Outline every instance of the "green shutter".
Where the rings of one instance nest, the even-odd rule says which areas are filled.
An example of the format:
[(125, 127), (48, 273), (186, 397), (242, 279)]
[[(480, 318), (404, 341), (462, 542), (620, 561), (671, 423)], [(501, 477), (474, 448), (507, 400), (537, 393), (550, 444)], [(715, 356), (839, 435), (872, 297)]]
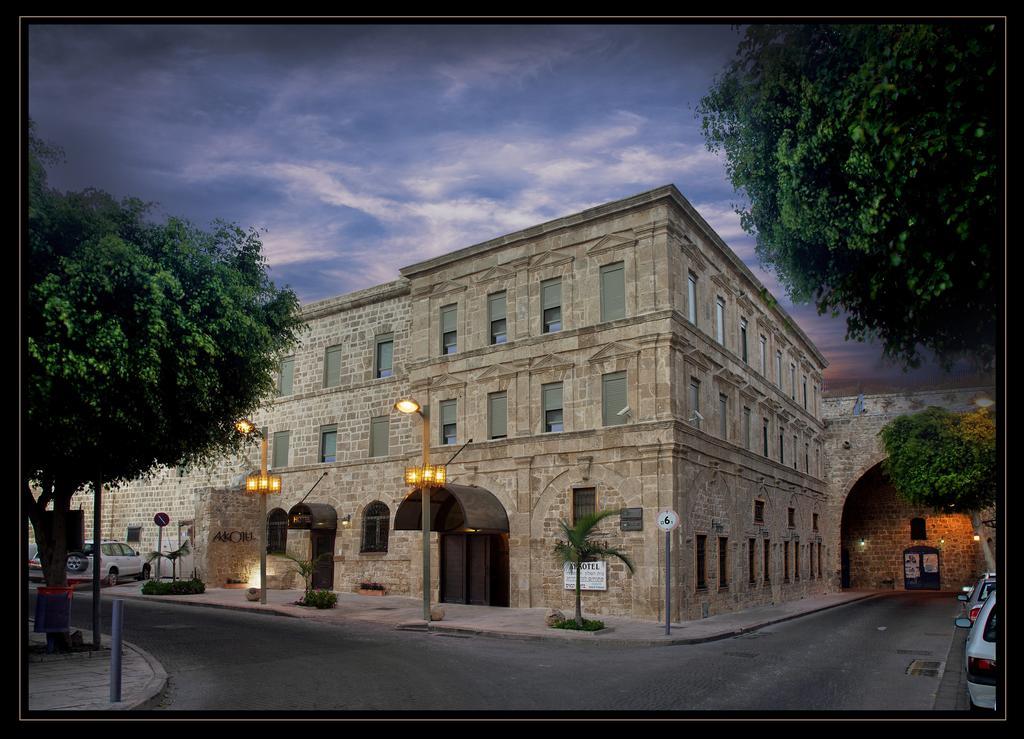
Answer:
[(342, 347), (331, 347), (326, 350), (325, 366), (324, 387), (331, 387), (340, 384), (341, 354)]
[(288, 466), (288, 458), (290, 431), (278, 432), (273, 434), (273, 447), (272, 468), (275, 469)]
[(501, 292), (488, 296), (489, 310), (489, 320), (494, 321), (506, 318), (506, 292)]
[(602, 267), (600, 272), (601, 278), (601, 321), (607, 321), (625, 318), (624, 263), (620, 262)]
[(385, 416), (371, 419), (371, 439), (370, 456), (386, 456), (389, 451), (389, 418)]
[(294, 357), (289, 357), (281, 361), (280, 370), (278, 392), (278, 396), (286, 396), (292, 394), (293, 390), (294, 364)]
[(562, 409), (562, 383), (554, 383), (542, 386), (542, 393), (543, 411)]
[(541, 305), (542, 311), (552, 308), (561, 307), (561, 278), (555, 278), (541, 283)]
[(624, 415), (618, 415), (620, 411), (628, 405), (627, 395), (626, 372), (619, 372), (602, 376), (602, 391), (603, 425), (607, 426), (625, 424), (627, 419)]
[(488, 412), (489, 438), (503, 437), (507, 435), (507, 397), (506, 393), (497, 393), (488, 396), (489, 405)]

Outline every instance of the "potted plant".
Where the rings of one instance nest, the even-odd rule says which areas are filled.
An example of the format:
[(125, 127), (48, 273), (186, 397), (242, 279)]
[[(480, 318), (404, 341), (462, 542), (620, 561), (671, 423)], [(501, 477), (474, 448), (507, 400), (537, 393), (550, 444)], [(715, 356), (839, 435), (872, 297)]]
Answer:
[(375, 582), (360, 582), (357, 592), (362, 595), (369, 595), (382, 596), (386, 595), (386, 588), (383, 584)]

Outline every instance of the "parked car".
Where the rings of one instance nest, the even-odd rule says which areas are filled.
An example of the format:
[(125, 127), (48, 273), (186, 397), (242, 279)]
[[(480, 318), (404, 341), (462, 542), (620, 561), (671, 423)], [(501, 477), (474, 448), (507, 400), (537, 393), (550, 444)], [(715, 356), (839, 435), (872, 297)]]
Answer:
[(28, 574), (30, 582), (44, 582), (45, 579), (43, 575), (38, 553), (38, 545), (34, 543), (28, 545)]
[(958, 598), (963, 604), (965, 614), (970, 619), (972, 623), (977, 619), (980, 612), (990, 594), (995, 592), (996, 588), (996, 580), (995, 573), (985, 573), (967, 593), (959, 595)]
[[(101, 578), (111, 585), (116, 585), (118, 581), (133, 576), (141, 580), (149, 579), (151, 567), (144, 559), (140, 553), (125, 543), (104, 539), (101, 545), (100, 564)], [(92, 541), (86, 541), (82, 550), (68, 554), (66, 570), (69, 583), (92, 580), (93, 574), (94, 545)]]
[(972, 708), (995, 709), (997, 669), (995, 650), (999, 631), (998, 614), (996, 607), (997, 593), (993, 590), (986, 600), (973, 624), (967, 616), (956, 619), (957, 628), (970, 628), (965, 647), (965, 666), (969, 696)]

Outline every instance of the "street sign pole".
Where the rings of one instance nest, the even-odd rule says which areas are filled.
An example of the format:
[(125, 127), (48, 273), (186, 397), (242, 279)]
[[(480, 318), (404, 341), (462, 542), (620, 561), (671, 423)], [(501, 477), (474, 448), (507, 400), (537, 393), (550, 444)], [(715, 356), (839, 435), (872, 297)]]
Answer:
[[(164, 527), (171, 521), (169, 515), (163, 512), (158, 512), (154, 517), (154, 522), (158, 527), (158, 545), (157, 552), (162, 555), (162, 535)], [(156, 577), (158, 583), (161, 579), (161, 564), (162, 556), (157, 556)]]
[(666, 509), (657, 513), (657, 526), (665, 532), (665, 634), (670, 636), (671, 630), (671, 532), (681, 523), (678, 515), (674, 510)]

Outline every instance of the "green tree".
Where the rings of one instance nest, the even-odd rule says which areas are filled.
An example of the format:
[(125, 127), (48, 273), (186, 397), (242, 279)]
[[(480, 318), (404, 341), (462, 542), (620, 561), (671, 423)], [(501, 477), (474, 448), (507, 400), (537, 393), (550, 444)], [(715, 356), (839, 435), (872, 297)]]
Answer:
[(631, 573), (634, 572), (634, 566), (626, 554), (617, 549), (609, 547), (606, 542), (596, 541), (598, 524), (607, 517), (617, 514), (619, 511), (609, 509), (584, 516), (572, 526), (567, 521), (559, 521), (564, 539), (557, 542), (554, 547), (554, 553), (559, 556), (561, 564), (571, 564), (575, 569), (575, 617), (577, 628), (583, 628), (581, 601), (580, 576), (581, 571), (580, 564), (598, 557), (615, 557), (625, 563)]
[(998, 485), (995, 422), (992, 409), (984, 409), (964, 414), (951, 412), (938, 408), (929, 408), (923, 412), (898, 418), (886, 425), (880, 433), (888, 457), (882, 468), (897, 491), (910, 502), (947, 510), (966, 511), (982, 510), (994, 505)]
[[(232, 427), (237, 418), (252, 414), (275, 390), (273, 374), (278, 362), (296, 342), (301, 325), (295, 293), (276, 288), (267, 276), (258, 233), (220, 222), (209, 232), (173, 218), (161, 224), (148, 221), (148, 206), (133, 197), (118, 201), (101, 190), (62, 193), (48, 187), (45, 168), (59, 152), (39, 141), (29, 129), (27, 290), (22, 314), (24, 339), (22, 443), (23, 503), (36, 533), (44, 575), (50, 585), (66, 585), (66, 516), (73, 493), (97, 479), (114, 486), (149, 474), (158, 466), (204, 465), (241, 448), (245, 441)], [(54, 516), (42, 515), (49, 506)]]
[(314, 558), (304, 560), (296, 557), (285, 552), (280, 553), (280, 555), (292, 561), (295, 567), (294, 570), (304, 579), (305, 590), (303, 600), (307, 599), (312, 589), (312, 579), (320, 563), (332, 556), (330, 553), (323, 553)]
[(177, 561), (185, 555), (190, 553), (190, 546), (187, 540), (176, 549), (165, 552), (153, 551), (147, 555), (147, 562), (151, 562), (156, 559), (161, 558), (167, 559), (172, 564), (172, 582), (176, 580), (176, 571)]
[(749, 204), (738, 209), (743, 229), (755, 236), (760, 263), (775, 270), (794, 302), (815, 301), (819, 314), (847, 312), (847, 339), (880, 339), (887, 357), (908, 367), (919, 366), (924, 346), (946, 367), (964, 355), (990, 363), (996, 340), (995, 260), (1004, 239), (1000, 212), (1003, 27), (988, 21), (940, 24), (756, 25), (748, 28), (735, 58), (697, 106), (709, 150), (725, 152), (728, 176), (736, 189), (744, 192)]

